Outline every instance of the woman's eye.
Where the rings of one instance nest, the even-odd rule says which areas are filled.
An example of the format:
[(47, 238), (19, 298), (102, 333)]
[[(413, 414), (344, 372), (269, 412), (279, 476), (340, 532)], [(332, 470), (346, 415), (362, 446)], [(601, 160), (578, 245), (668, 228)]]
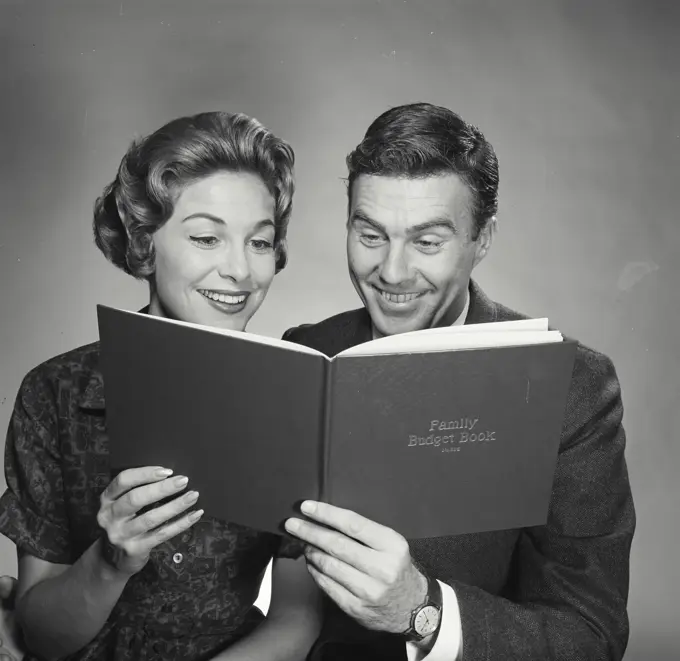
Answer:
[(250, 241), (251, 246), (258, 252), (267, 252), (273, 248), (273, 243), (270, 241), (262, 239), (254, 239)]
[(218, 237), (212, 236), (205, 236), (197, 237), (191, 236), (190, 238), (192, 242), (203, 248), (209, 248), (215, 246), (219, 241)]

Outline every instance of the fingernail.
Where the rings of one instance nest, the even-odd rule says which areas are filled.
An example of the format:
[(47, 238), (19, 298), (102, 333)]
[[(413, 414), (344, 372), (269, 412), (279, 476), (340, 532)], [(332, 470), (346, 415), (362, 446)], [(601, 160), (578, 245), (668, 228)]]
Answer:
[(159, 477), (167, 477), (169, 476), (174, 472), (170, 469), (162, 468), (155, 470), (155, 475)]
[(285, 523), (285, 528), (290, 531), (295, 531), (299, 530), (300, 525), (298, 520), (294, 519), (288, 519)]
[(197, 520), (200, 519), (204, 512), (205, 511), (201, 509), (194, 512), (190, 515), (190, 519), (192, 522)]
[(174, 482), (174, 486), (178, 487), (182, 487), (186, 485), (188, 482), (188, 477), (182, 476), (175, 478)]
[(313, 514), (316, 510), (316, 505), (317, 504), (312, 501), (304, 501), (301, 505), (300, 510), (305, 514)]
[(198, 499), (199, 493), (196, 491), (191, 491), (185, 495), (184, 498), (185, 502), (189, 503), (193, 502)]

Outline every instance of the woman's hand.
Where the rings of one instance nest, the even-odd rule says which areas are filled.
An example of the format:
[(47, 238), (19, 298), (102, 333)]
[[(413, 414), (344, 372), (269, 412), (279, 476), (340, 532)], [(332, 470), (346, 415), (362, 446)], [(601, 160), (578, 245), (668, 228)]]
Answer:
[(180, 492), (187, 486), (188, 478), (180, 476), (171, 478), (172, 471), (157, 467), (145, 467), (125, 470), (118, 474), (101, 495), (101, 506), (97, 516), (98, 523), (104, 529), (103, 554), (107, 563), (123, 574), (132, 575), (140, 571), (146, 564), (153, 548), (185, 531), (198, 521), (203, 513), (201, 509), (177, 518), (197, 501), (199, 493), (192, 491), (138, 515), (140, 510)]
[(21, 639), (20, 632), (16, 623), (15, 612), (16, 579), (8, 576), (2, 576), (0, 579), (0, 661), (19, 661), (24, 657), (23, 646)]

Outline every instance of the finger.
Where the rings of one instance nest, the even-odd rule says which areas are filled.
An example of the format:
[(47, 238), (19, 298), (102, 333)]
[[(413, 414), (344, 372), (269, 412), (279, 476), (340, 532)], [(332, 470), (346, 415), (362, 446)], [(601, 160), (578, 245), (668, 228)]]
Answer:
[(138, 536), (154, 530), (179, 515), (197, 502), (199, 495), (197, 491), (191, 491), (176, 498), (168, 503), (150, 510), (136, 517), (126, 524), (125, 529), (125, 537), (131, 537)]
[(306, 547), (305, 556), (308, 562), (323, 575), (340, 585), (361, 601), (373, 604), (379, 600), (383, 590), (381, 584), (373, 577), (356, 569), (350, 565), (313, 547)]
[(291, 518), (284, 523), (287, 531), (304, 541), (332, 556), (341, 560), (358, 570), (371, 575), (376, 574), (383, 559), (380, 553), (335, 530), (324, 528), (312, 522)]
[(313, 501), (304, 501), (301, 506), (301, 511), (307, 516), (318, 522), (335, 529), (357, 540), (370, 547), (379, 551), (392, 549), (397, 541), (403, 539), (398, 533), (387, 527), (366, 518), (350, 510), (344, 509), (325, 503)]
[(184, 532), (200, 520), (204, 512), (203, 510), (197, 510), (186, 515), (179, 519), (145, 535), (142, 538), (144, 547), (149, 551), (164, 542), (175, 537)]
[(142, 485), (157, 482), (167, 478), (172, 474), (173, 470), (157, 466), (153, 467), (145, 467), (126, 469), (117, 475), (106, 488), (101, 497), (112, 501), (117, 499), (125, 493), (134, 488)]
[(308, 564), (307, 569), (318, 587), (347, 614), (353, 617), (359, 610), (361, 606), (358, 599), (344, 587), (329, 577), (320, 572), (312, 565)]
[(113, 502), (111, 506), (111, 511), (114, 517), (123, 519), (134, 515), (140, 510), (178, 492), (186, 487), (189, 479), (185, 476), (179, 476), (151, 484), (147, 484), (135, 488), (129, 491)]
[(16, 578), (8, 576), (0, 576), (0, 599), (5, 600), (11, 597), (16, 587)]

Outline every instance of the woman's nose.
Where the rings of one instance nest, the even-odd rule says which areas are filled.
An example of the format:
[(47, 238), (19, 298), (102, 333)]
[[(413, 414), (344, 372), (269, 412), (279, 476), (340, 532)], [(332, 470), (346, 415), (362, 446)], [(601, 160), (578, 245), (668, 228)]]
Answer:
[(247, 279), (249, 274), (249, 267), (244, 248), (231, 244), (225, 251), (218, 271), (223, 278), (229, 278), (237, 282), (241, 282)]

